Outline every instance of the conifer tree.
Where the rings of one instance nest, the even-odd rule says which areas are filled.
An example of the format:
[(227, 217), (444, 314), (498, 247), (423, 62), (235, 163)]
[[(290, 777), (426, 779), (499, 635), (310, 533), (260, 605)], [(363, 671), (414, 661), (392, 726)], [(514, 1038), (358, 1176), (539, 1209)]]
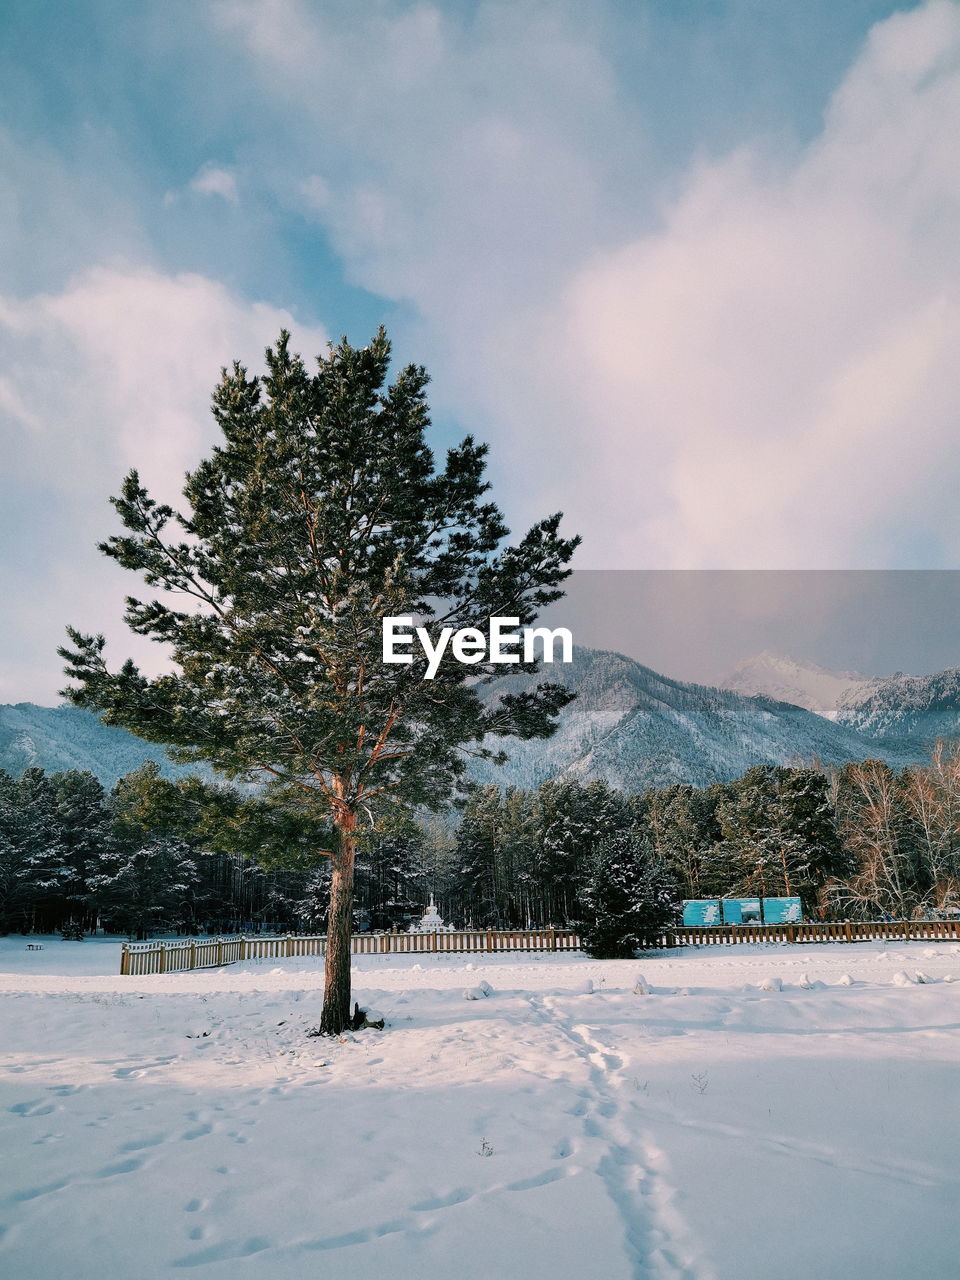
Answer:
[(332, 868), (322, 1032), (339, 1034), (350, 1018), (350, 940), (356, 831), (385, 794), (413, 804), (438, 805), (463, 778), (465, 747), (483, 755), (485, 735), (545, 737), (571, 694), (553, 683), (484, 703), (482, 683), (517, 666), (463, 665), (448, 650), (434, 679), (426, 679), (426, 660), (416, 652), (409, 666), (382, 663), (381, 619), (387, 615), (420, 617), (435, 641), (440, 625), (485, 630), (492, 615), (517, 617), (524, 626), (557, 597), (577, 540), (559, 536), (559, 514), (543, 519), (511, 546), (501, 511), (485, 497), (485, 448), (466, 437), (438, 471), (425, 439), (428, 417), (424, 368), (409, 365), (387, 386), (391, 347), (382, 329), (367, 348), (355, 349), (344, 339), (309, 372), (284, 333), (266, 356), (266, 376), (253, 378), (239, 362), (224, 371), (212, 403), (224, 441), (186, 479), (184, 513), (155, 501), (133, 471), (113, 501), (127, 531), (101, 545), (107, 556), (185, 602), (129, 599), (125, 620), (135, 632), (169, 644), (174, 670), (150, 679), (130, 661), (111, 671), (104, 658), (104, 638), (68, 631), (74, 647), (65, 649), (71, 701), (151, 741), (167, 744), (176, 760), (209, 762), (229, 777), (268, 777), (333, 826)]
[(29, 909), (24, 912), (24, 925), (29, 921), (30, 927), (41, 930), (54, 920), (62, 917), (71, 881), (61, 823), (57, 811), (55, 791), (50, 779), (40, 767), (28, 767), (22, 775), (16, 789), (17, 815), (14, 833), (14, 839), (19, 851), (19, 890), (25, 904), (29, 903)]
[(85, 912), (88, 881), (100, 855), (110, 841), (110, 818), (105, 790), (100, 782), (91, 772), (72, 769), (51, 776), (51, 783), (60, 831), (63, 860), (63, 888), (65, 913), (79, 922)]
[(592, 852), (582, 890), (583, 917), (579, 929), (581, 943), (588, 953), (599, 958), (629, 958), (639, 949), (655, 946), (661, 932), (675, 920), (679, 904), (679, 893), (675, 880), (664, 864), (651, 855), (649, 848), (633, 834), (621, 832), (602, 839)]

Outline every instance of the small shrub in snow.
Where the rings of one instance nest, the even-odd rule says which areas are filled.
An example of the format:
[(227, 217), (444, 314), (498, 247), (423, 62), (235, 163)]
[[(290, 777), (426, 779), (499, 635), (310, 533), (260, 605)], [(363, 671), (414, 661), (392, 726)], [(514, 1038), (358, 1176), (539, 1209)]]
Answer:
[(477, 1152), (481, 1157), (488, 1158), (494, 1154), (494, 1149), (484, 1136), (481, 1141), (481, 1145)]
[(709, 1084), (709, 1079), (708, 1072), (705, 1070), (697, 1073), (691, 1073), (691, 1086), (697, 1090), (701, 1096), (706, 1092)]

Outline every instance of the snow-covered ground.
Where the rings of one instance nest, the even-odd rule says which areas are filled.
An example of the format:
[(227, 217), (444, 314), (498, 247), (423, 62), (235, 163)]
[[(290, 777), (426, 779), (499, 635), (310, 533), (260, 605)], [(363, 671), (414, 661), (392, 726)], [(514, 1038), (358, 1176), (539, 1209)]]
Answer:
[[(503, 1280), (635, 1280), (640, 1277), (896, 1280), (960, 1275), (960, 946), (941, 944), (710, 948), (622, 963), (558, 956), (361, 958), (354, 973), (357, 997), (387, 1017), (387, 1030), (351, 1034), (334, 1043), (306, 1035), (319, 1019), (322, 977), (317, 960), (270, 961), (193, 974), (120, 978), (118, 943), (45, 941), (41, 952), (14, 937), (0, 940), (0, 1275), (13, 1280), (147, 1280), (187, 1270), (211, 1277)], [(653, 992), (633, 993), (641, 974)]]

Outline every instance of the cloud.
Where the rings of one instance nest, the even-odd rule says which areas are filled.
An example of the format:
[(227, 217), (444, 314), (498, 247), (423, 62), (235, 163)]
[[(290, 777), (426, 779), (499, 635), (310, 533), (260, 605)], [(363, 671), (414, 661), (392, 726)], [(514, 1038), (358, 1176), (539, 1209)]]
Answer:
[(210, 163), (201, 168), (191, 181), (189, 185), (190, 190), (203, 195), (216, 196), (229, 203), (237, 204), (239, 198), (236, 179), (231, 170)]
[(645, 136), (596, 34), (567, 7), (479, 5), (469, 27), (438, 7), (380, 8), (364, 22), (339, 22), (283, 0), (260, 6), (236, 0), (220, 10), (245, 41), (265, 84), (325, 124), (322, 138), (302, 155), (316, 179), (298, 178), (296, 198), (324, 225), (358, 284), (414, 306), (442, 406), (491, 440), (512, 511), (530, 517), (559, 505), (585, 537), (582, 565), (636, 567), (822, 567), (950, 564), (960, 553), (960, 529), (954, 515), (960, 447), (954, 428), (960, 412), (960, 259), (956, 241), (960, 167), (960, 7), (936, 0), (876, 24), (833, 95), (817, 136), (779, 155), (765, 134), (722, 156), (700, 156), (668, 185), (650, 182)]
[[(955, 237), (960, 201), (960, 145), (948, 121), (960, 120), (960, 8), (943, 2), (879, 24), (830, 105), (822, 134), (786, 172), (772, 172), (747, 150), (694, 172), (659, 232), (636, 240), (578, 272), (564, 295), (564, 370), (577, 355), (577, 377), (562, 382), (585, 415), (595, 403), (601, 423), (599, 471), (613, 480), (608, 511), (627, 512), (630, 480), (645, 475), (635, 521), (603, 520), (598, 539), (624, 558), (636, 549), (653, 564), (735, 567), (882, 566), (932, 552), (950, 564), (960, 552), (960, 527), (952, 515), (960, 454), (954, 426), (960, 413), (960, 258)], [(641, 494), (648, 486), (660, 495), (652, 513)]]
[[(169, 275), (149, 268), (92, 268), (59, 292), (18, 299), (0, 297), (0, 447), (4, 461), (4, 541), (9, 551), (3, 597), (25, 602), (20, 610), (4, 609), (2, 651), (7, 655), (0, 698), (49, 697), (51, 658), (67, 622), (118, 639), (115, 654), (135, 653), (156, 668), (157, 649), (129, 637), (120, 622), (123, 596), (140, 585), (97, 553), (96, 543), (118, 528), (107, 498), (133, 466), (154, 495), (177, 505), (185, 471), (193, 468), (218, 436), (208, 404), (220, 367), (238, 358), (257, 369), (263, 350), (286, 327), (307, 357), (325, 349), (326, 334), (297, 324), (288, 311), (263, 303), (246, 301), (217, 282), (196, 274)], [(50, 607), (41, 613), (36, 607), (36, 590), (49, 593)]]

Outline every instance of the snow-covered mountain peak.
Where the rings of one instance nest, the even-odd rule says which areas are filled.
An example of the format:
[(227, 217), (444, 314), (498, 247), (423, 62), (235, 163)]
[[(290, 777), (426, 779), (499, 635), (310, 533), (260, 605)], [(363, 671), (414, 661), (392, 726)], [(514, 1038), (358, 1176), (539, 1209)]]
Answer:
[(830, 671), (813, 663), (764, 651), (739, 663), (721, 682), (719, 687), (749, 696), (760, 695), (779, 701), (794, 704), (829, 719), (834, 719), (839, 704), (872, 683), (871, 679), (853, 671)]

